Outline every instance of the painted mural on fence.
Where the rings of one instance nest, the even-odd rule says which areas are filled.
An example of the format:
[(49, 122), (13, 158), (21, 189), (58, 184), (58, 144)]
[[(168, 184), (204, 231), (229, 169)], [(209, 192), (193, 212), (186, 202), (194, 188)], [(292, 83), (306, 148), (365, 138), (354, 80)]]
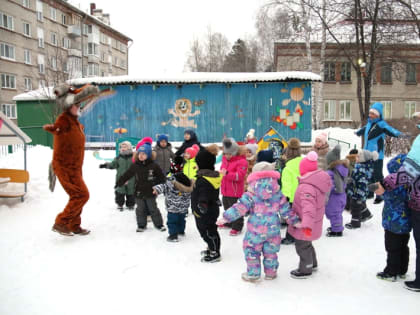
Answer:
[(171, 141), (182, 141), (184, 129), (194, 129), (202, 143), (219, 142), (224, 136), (233, 137), (238, 141), (242, 141), (250, 128), (254, 128), (258, 138), (264, 135), (267, 129), (272, 125), (284, 138), (296, 137), (305, 142), (311, 142), (311, 82), (281, 82), (275, 83), (241, 84), (225, 84), (156, 85), (133, 85), (101, 86), (102, 96), (87, 106), (80, 119), (85, 126), (85, 132), (88, 142), (115, 142), (121, 135), (114, 132), (119, 127), (127, 131), (124, 136), (140, 138), (146, 136), (154, 137), (163, 133), (169, 135)]

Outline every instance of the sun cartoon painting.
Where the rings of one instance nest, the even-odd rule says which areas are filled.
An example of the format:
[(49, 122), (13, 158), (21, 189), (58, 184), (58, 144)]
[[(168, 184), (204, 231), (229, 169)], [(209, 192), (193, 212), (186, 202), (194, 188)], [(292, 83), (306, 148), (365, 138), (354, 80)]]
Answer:
[(288, 88), (287, 86), (281, 89), (281, 93), (287, 95), (283, 99), (280, 106), (276, 106), (276, 111), (277, 115), (272, 116), (272, 120), (284, 125), (288, 127), (292, 130), (298, 128), (303, 130), (303, 125), (301, 121), (301, 117), (304, 113), (304, 106), (310, 106), (310, 99), (306, 100), (305, 97), (305, 88), (307, 87), (306, 83), (301, 85)]

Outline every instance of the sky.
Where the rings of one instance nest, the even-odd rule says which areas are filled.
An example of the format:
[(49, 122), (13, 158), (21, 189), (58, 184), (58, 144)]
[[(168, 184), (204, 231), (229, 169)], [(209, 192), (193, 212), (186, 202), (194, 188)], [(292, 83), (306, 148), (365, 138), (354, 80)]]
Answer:
[(207, 31), (208, 26), (214, 32), (219, 32), (225, 35), (232, 44), (239, 38), (244, 38), (248, 35), (255, 35), (255, 19), (258, 8), (264, 4), (267, 0), (146, 0), (94, 0), (90, 1), (73, 0), (68, 1), (85, 12), (89, 7), (89, 3), (96, 2), (96, 9), (102, 9), (104, 13), (109, 13), (112, 27), (131, 38), (133, 42), (129, 50), (129, 75), (142, 75), (146, 73), (176, 73), (183, 72), (188, 55), (190, 44), (194, 38), (202, 38)]

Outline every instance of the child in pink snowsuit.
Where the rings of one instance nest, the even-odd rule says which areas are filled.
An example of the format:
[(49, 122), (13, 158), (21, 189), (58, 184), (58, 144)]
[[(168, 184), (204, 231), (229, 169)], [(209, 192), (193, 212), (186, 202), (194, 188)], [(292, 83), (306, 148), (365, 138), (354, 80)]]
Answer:
[(260, 279), (261, 269), (260, 255), (263, 254), (263, 262), (265, 275), (265, 279), (270, 280), (277, 278), (278, 261), (277, 254), (280, 249), (281, 238), (280, 231), (280, 221), (279, 214), (286, 219), (291, 224), (297, 223), (299, 219), (296, 215), (290, 216), (292, 214), (289, 203), (286, 198), (281, 192), (278, 182), (280, 175), (277, 171), (274, 171), (274, 165), (266, 162), (260, 162), (255, 165), (252, 172), (247, 179), (248, 185), (248, 191), (244, 193), (240, 199), (231, 208), (224, 212), (223, 217), (219, 222), (221, 223), (234, 221), (249, 214), (249, 218), (247, 224), (247, 230), (243, 242), (243, 248), (247, 265), (247, 272), (242, 274), (242, 279), (246, 281), (256, 281)]

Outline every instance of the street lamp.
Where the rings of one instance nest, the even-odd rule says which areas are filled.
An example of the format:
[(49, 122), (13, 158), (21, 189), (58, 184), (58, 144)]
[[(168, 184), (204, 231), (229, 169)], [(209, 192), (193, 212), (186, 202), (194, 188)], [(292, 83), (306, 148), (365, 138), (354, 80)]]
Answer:
[(362, 76), (366, 77), (366, 63), (362, 60), (364, 59), (360, 58), (358, 60), (358, 64), (360, 68), (362, 75)]

